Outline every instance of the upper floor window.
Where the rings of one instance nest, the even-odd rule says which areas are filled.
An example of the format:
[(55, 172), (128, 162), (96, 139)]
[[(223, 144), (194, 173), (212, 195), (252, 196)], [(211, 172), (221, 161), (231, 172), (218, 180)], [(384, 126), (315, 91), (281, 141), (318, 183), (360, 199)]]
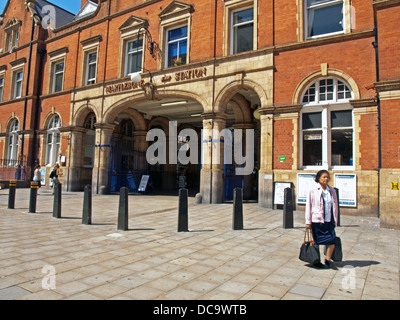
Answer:
[(167, 31), (167, 58), (166, 56), (167, 67), (175, 66), (187, 63), (188, 35), (188, 26), (182, 26), (177, 28), (171, 29)]
[(60, 61), (53, 64), (53, 69), (52, 80), (53, 78), (52, 92), (58, 92), (63, 90), (64, 72), (64, 61)]
[(142, 38), (138, 40), (136, 39), (131, 41), (127, 41), (126, 45), (125, 60), (125, 76), (132, 73), (138, 72), (142, 70), (142, 66), (143, 46), (143, 38)]
[(95, 51), (87, 54), (86, 61), (86, 85), (95, 84), (96, 82), (97, 59), (97, 51)]
[(323, 36), (344, 33), (344, 0), (305, 0), (305, 33), (307, 39)]
[(23, 72), (21, 71), (15, 71), (13, 75), (14, 78), (13, 83), (13, 97), (14, 99), (23, 97), (22, 96), (23, 77)]
[(0, 77), (0, 102), (4, 101), (3, 100), (4, 90), (4, 77)]
[(246, 9), (232, 12), (231, 23), (231, 53), (234, 54), (253, 50), (254, 23), (254, 18), (253, 7)]
[(13, 48), (18, 47), (19, 43), (20, 33), (20, 29), (21, 21), (15, 18), (13, 18), (7, 22), (4, 28), (5, 34), (5, 46), (4, 46), (7, 51), (10, 52)]

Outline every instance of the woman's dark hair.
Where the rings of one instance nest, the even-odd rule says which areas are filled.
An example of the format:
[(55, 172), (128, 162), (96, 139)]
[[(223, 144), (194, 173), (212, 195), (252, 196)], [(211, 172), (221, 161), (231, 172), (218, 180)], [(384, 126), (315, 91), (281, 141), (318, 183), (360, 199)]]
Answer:
[(326, 170), (321, 170), (319, 171), (318, 171), (315, 177), (315, 182), (319, 183), (319, 180), (322, 174), (327, 173), (329, 178), (330, 178), (330, 175), (328, 171)]

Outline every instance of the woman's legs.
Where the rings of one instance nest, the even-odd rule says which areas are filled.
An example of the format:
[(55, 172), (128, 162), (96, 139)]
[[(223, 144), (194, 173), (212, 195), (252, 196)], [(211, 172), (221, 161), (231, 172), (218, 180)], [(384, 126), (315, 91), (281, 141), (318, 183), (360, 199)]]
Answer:
[(332, 245), (328, 245), (327, 248), (326, 256), (326, 260), (329, 260), (327, 261), (331, 260), (331, 259), (335, 246), (333, 243)]

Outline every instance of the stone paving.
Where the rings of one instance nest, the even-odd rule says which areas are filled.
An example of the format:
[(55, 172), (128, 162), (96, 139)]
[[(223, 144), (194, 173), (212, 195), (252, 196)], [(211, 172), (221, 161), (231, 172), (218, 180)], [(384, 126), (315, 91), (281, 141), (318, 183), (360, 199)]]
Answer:
[(117, 231), (118, 195), (93, 196), (93, 210), (92, 225), (82, 225), (83, 192), (63, 192), (62, 219), (52, 218), (53, 197), (48, 190), (41, 189), (38, 198), (37, 213), (28, 213), (29, 201), (29, 189), (17, 189), (15, 210), (7, 209), (8, 199), (8, 190), (0, 190), (0, 299), (5, 300), (56, 300), (67, 299), (82, 300), (101, 299), (180, 300), (245, 300), (314, 299), (319, 300), (376, 299), (399, 300), (400, 230), (380, 229), (378, 218), (341, 215), (341, 226), (335, 230), (342, 240), (344, 255), (344, 262), (336, 263), (338, 270), (320, 270), (312, 268), (297, 258), (304, 233), (304, 213), (299, 211), (294, 214), (295, 225), (293, 229), (282, 229), (282, 211), (261, 208), (255, 203), (244, 203), (244, 230), (232, 231), (232, 204), (206, 205), (194, 205), (194, 198), (189, 199), (189, 232), (177, 233), (178, 197), (134, 195), (129, 195), (129, 231)]

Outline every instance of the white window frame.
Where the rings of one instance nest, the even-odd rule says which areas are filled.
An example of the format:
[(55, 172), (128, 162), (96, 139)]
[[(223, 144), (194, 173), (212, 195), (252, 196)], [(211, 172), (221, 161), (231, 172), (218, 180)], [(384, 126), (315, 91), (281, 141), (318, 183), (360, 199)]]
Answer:
[[(142, 45), (138, 47), (138, 48), (131, 51), (129, 51), (129, 43), (133, 43), (138, 41), (137, 36), (135, 38), (129, 39), (125, 41), (125, 51), (124, 72), (124, 76), (128, 76), (129, 74), (142, 71), (143, 65), (143, 56), (144, 52), (143, 47), (145, 39), (143, 37), (139, 37), (139, 42), (141, 41)], [(129, 66), (129, 59), (135, 55), (139, 55), (137, 59), (139, 68), (137, 69), (135, 65), (133, 70), (128, 70)]]
[[(166, 38), (165, 47), (165, 68), (175, 67), (174, 66), (174, 65), (169, 66), (168, 64), (169, 56), (169, 44), (186, 40), (187, 44), (186, 62), (181, 65), (185, 65), (189, 63), (189, 48), (190, 50), (189, 42), (190, 38), (189, 37), (190, 30), (188, 24), (181, 24), (166, 29), (165, 32), (165, 40)], [(183, 27), (187, 27), (187, 33), (186, 37), (185, 37), (170, 41), (168, 35), (169, 31), (181, 28)], [(178, 55), (179, 58), (179, 53)], [(179, 52), (179, 48), (178, 51)]]
[(84, 141), (84, 152), (83, 157), (90, 154), (92, 160), (92, 164), (89, 165), (85, 163), (84, 158), (83, 161), (83, 167), (86, 168), (92, 168), (94, 167), (95, 147), (95, 136), (96, 132), (95, 129), (96, 117), (94, 113), (93, 113), (88, 116), (88, 117), (85, 124), (85, 128), (88, 129), (85, 136)]
[[(52, 93), (60, 92), (63, 91), (64, 87), (64, 83), (65, 65), (65, 60), (58, 60), (60, 61), (55, 61), (52, 65)], [(61, 79), (62, 79), (61, 83), (61, 87), (59, 90), (55, 90), (57, 89), (56, 86), (57, 81), (56, 80), (58, 75), (61, 75)], [(56, 71), (56, 66), (60, 64), (63, 64), (63, 68), (62, 71)]]
[[(346, 32), (346, 25), (347, 21), (345, 11), (346, 1), (344, 0), (326, 0), (326, 2), (309, 7), (307, 5), (307, 0), (303, 0), (304, 10), (304, 31), (305, 39), (308, 40), (312, 39), (316, 39), (324, 37), (336, 35), (343, 34)], [(335, 5), (339, 4), (342, 3), (342, 29), (343, 30), (334, 32), (313, 36), (309, 36), (308, 25), (308, 13), (309, 9), (315, 9), (332, 6)]]
[[(61, 139), (59, 128), (61, 127), (61, 119), (59, 115), (55, 114), (50, 120), (47, 127), (46, 144), (46, 166), (52, 166), (56, 164), (58, 160), (58, 154), (60, 149)], [(51, 137), (51, 141), (49, 143), (49, 137)]]
[(18, 131), (20, 130), (19, 127), (19, 121), (15, 118), (11, 123), (9, 130), (8, 142), (7, 151), (7, 158), (9, 162), (9, 165), (14, 165), (15, 163), (18, 159), (18, 154), (19, 136)]
[[(251, 50), (245, 52), (253, 51), (254, 49), (254, 33), (255, 19), (254, 15), (255, 15), (253, 6), (246, 6), (248, 7), (238, 8), (240, 9), (231, 10), (230, 17), (230, 22), (231, 20), (230, 26), (231, 30), (230, 35), (231, 33), (230, 46), (230, 54), (237, 54), (237, 52), (235, 52), (235, 45), (236, 35), (235, 28), (236, 28), (242, 25), (246, 25), (251, 23), (253, 27), (253, 36), (252, 43), (253, 45)], [(248, 10), (249, 9), (253, 9), (253, 19), (250, 21), (248, 21), (234, 25), (234, 15), (235, 13)]]
[[(95, 51), (93, 51), (87, 52), (86, 57), (86, 65), (85, 69), (86, 69), (85, 81), (85, 85), (89, 85), (94, 84), (97, 82), (97, 78), (98, 52), (96, 49)], [(94, 65), (94, 78), (89, 78), (90, 74), (90, 68), (93, 67)], [(93, 53), (94, 54), (96, 55), (95, 60), (94, 62), (90, 62), (90, 57)]]
[[(304, 104), (300, 114), (299, 125), (300, 153), (299, 160), (300, 168), (304, 170), (314, 170), (314, 171), (323, 169), (328, 170), (355, 170), (355, 125), (353, 108), (348, 101), (354, 99), (354, 93), (349, 85), (343, 80), (332, 77), (327, 78), (319, 78), (310, 84), (308, 86), (301, 96), (301, 103)], [(352, 129), (352, 148), (353, 152), (352, 157), (353, 161), (353, 165), (332, 165), (332, 154), (331, 150), (332, 144), (332, 131), (339, 130), (344, 129)], [(303, 165), (303, 153), (304, 131), (322, 131), (322, 165)], [(346, 110), (352, 111), (352, 127), (331, 128), (331, 111), (344, 111)], [(334, 99), (325, 101), (320, 101), (319, 98), (319, 81), (328, 79), (334, 79)], [(303, 114), (308, 113), (315, 113), (317, 112), (321, 112), (321, 128), (309, 129), (303, 129)], [(351, 94), (351, 98), (343, 99), (338, 99), (337, 96), (338, 81), (340, 81), (350, 89)], [(303, 103), (303, 98), (309, 88), (314, 84), (318, 84), (315, 89), (317, 98), (316, 101), (309, 103)]]
[(2, 75), (0, 75), (0, 102), (2, 102), (4, 97), (4, 76)]
[[(23, 70), (17, 70), (13, 72), (13, 99), (17, 99), (22, 97), (23, 83), (24, 77)], [(21, 75), (21, 78), (18, 77), (18, 75)]]

